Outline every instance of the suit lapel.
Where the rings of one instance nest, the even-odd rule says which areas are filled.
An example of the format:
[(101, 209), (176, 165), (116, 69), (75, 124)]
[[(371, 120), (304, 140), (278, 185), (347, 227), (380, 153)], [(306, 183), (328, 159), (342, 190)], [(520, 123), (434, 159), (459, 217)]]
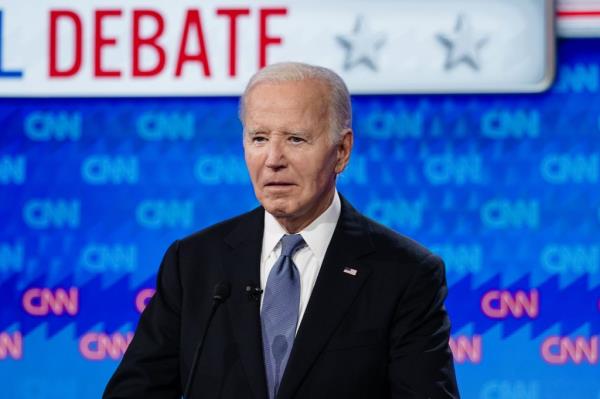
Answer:
[(226, 303), (236, 341), (238, 345), (241, 360), (252, 391), (257, 399), (267, 398), (266, 378), (264, 368), (259, 307), (259, 302), (249, 298), (244, 289), (248, 284), (258, 286), (260, 283), (260, 258), (264, 225), (264, 210), (259, 207), (248, 214), (226, 238), (225, 240), (230, 249), (224, 257), (224, 266), (232, 287), (231, 297)]
[[(341, 196), (342, 208), (339, 220), (327, 251), (299, 329), (295, 339), (293, 348), (283, 376), (277, 397), (280, 399), (293, 397), (302, 380), (333, 333), (369, 275), (370, 271), (367, 265), (361, 265), (357, 258), (373, 251), (373, 247), (363, 219), (359, 215), (345, 199)], [(345, 267), (357, 270), (355, 275), (344, 272)]]

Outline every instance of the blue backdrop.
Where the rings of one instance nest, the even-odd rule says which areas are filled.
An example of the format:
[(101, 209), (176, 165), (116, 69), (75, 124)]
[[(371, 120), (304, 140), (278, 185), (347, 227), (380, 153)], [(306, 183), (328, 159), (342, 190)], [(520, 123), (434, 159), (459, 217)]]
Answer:
[[(447, 304), (453, 324), (452, 343), (461, 391), (465, 398), (600, 398), (599, 346), (600, 326), (600, 48), (600, 40), (567, 40), (559, 42), (558, 77), (550, 92), (532, 95), (362, 96), (353, 98), (356, 145), (349, 168), (337, 187), (357, 208), (383, 223), (426, 244), (445, 258), (450, 292)], [(236, 98), (116, 99), (2, 99), (0, 108), (0, 396), (8, 398), (97, 398), (114, 370), (153, 286), (159, 262), (170, 241), (257, 206), (244, 165)]]

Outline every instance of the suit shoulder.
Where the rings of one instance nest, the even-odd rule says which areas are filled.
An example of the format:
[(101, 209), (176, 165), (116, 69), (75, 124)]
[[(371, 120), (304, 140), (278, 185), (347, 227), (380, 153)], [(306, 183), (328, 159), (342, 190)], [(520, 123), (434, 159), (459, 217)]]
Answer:
[(258, 220), (262, 214), (261, 209), (263, 208), (258, 207), (253, 210), (230, 218), (219, 222), (204, 228), (180, 239), (181, 246), (195, 246), (203, 243), (212, 242), (219, 239), (223, 239), (229, 235), (240, 223), (247, 222), (252, 222), (253, 219)]
[(432, 284), (432, 288), (445, 280), (445, 264), (441, 257), (437, 255), (420, 243), (413, 239), (397, 232), (379, 223), (367, 218), (367, 222), (374, 248), (375, 248), (374, 256), (376, 260), (380, 262), (378, 270), (384, 273), (387, 279), (393, 276), (401, 276), (401, 281), (405, 282), (407, 278), (414, 283), (418, 279)]
[(431, 251), (422, 244), (415, 240), (375, 221), (365, 216), (364, 217), (374, 244), (378, 252), (381, 252), (390, 256), (401, 256), (420, 263), (433, 255)]

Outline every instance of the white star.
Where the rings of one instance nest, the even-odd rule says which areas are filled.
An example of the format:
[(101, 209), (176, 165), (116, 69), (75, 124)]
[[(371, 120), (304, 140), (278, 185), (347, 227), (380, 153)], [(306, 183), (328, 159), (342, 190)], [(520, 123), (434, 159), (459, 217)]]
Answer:
[(344, 70), (349, 70), (361, 63), (376, 71), (377, 67), (376, 62), (378, 50), (382, 47), (386, 39), (384, 34), (372, 32), (364, 23), (364, 18), (358, 15), (353, 31), (347, 35), (338, 35), (337, 40), (346, 50), (346, 54), (344, 64)]
[(458, 15), (456, 25), (454, 31), (450, 34), (438, 34), (438, 39), (442, 44), (446, 46), (448, 50), (448, 54), (446, 59), (445, 68), (447, 70), (454, 68), (459, 63), (463, 62), (469, 65), (475, 70), (479, 70), (480, 64), (479, 50), (487, 43), (488, 38), (484, 36), (478, 36), (477, 38), (468, 18), (464, 15)]

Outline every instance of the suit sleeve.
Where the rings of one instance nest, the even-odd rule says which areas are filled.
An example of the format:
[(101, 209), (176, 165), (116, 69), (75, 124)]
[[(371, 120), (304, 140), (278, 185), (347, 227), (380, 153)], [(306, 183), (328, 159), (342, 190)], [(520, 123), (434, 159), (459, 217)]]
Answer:
[(437, 255), (429, 255), (418, 266), (407, 290), (401, 298), (397, 306), (391, 331), (389, 374), (391, 398), (459, 398), (452, 356), (449, 346), (450, 322), (444, 304), (447, 292), (444, 263)]
[(179, 352), (181, 293), (178, 258), (179, 242), (175, 241), (168, 249), (161, 264), (158, 275), (156, 292), (141, 315), (134, 337), (117, 369), (105, 388), (103, 399), (143, 398), (147, 399), (162, 398), (181, 398), (179, 367)]

